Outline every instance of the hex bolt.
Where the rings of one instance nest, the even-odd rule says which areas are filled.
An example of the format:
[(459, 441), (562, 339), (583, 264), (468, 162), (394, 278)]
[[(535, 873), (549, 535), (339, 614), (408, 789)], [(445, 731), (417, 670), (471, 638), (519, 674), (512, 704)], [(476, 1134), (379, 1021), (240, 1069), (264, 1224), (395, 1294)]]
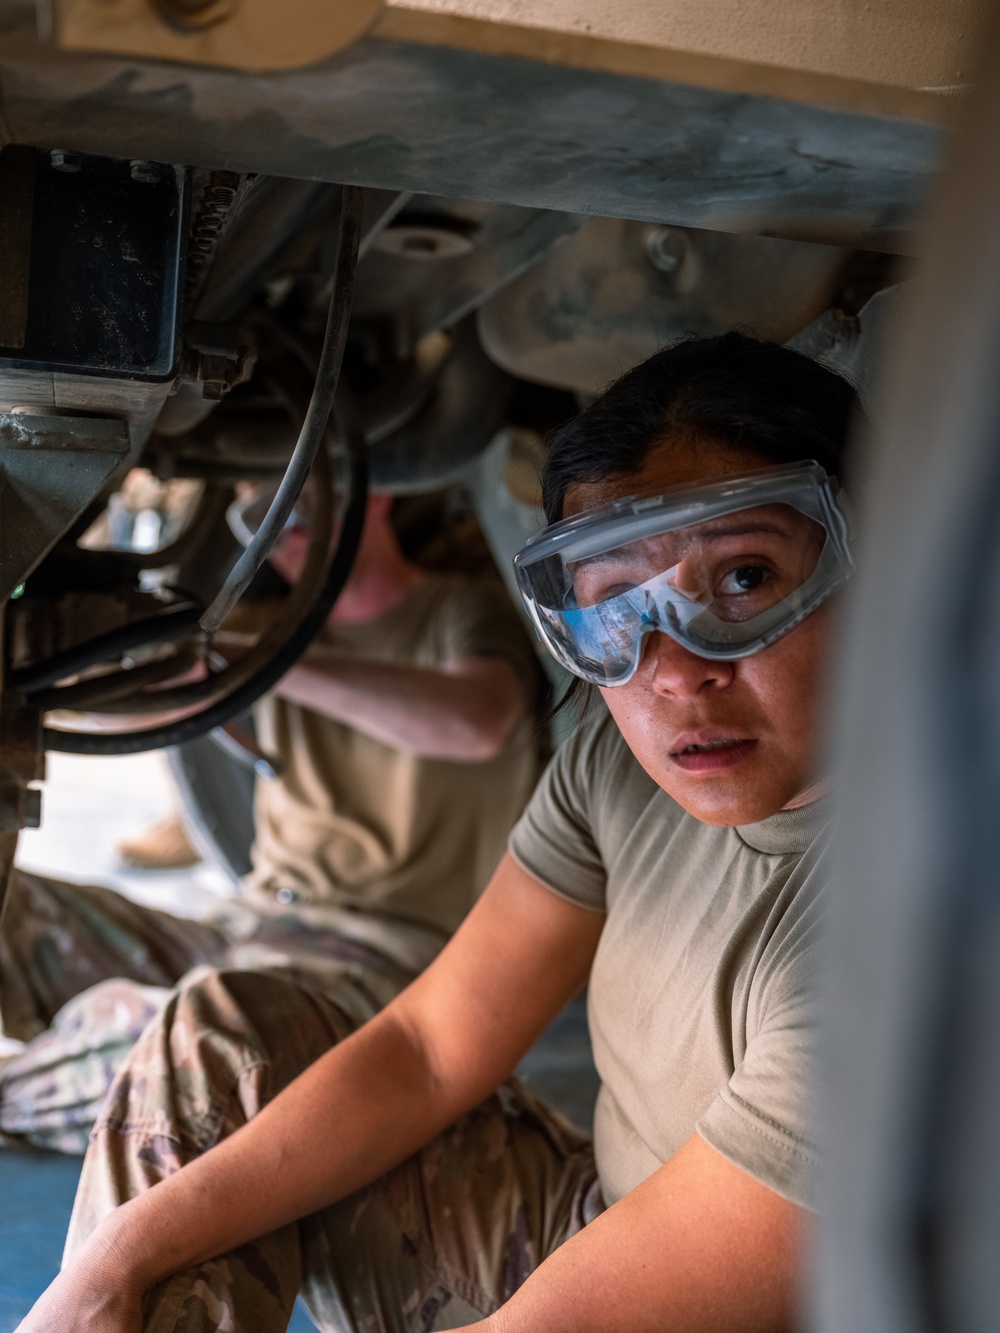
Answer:
[(130, 177), (138, 183), (147, 184), (157, 184), (162, 178), (162, 171), (158, 164), (142, 160), (131, 160), (130, 165)]
[(51, 150), (50, 155), (50, 162), (53, 169), (66, 173), (76, 173), (82, 171), (83, 161), (80, 155), (59, 150)]

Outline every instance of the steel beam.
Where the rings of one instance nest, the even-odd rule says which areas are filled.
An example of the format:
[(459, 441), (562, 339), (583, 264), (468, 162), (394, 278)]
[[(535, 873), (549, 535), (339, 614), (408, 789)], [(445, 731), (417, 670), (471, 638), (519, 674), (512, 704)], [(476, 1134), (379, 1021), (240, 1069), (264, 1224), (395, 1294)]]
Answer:
[(637, 74), (376, 35), (366, 36), (343, 52), (308, 68), (268, 75), (60, 51), (37, 38), (33, 13), (8, 2), (0, 12), (0, 133), (4, 141), (209, 167), (333, 181), (562, 210), (906, 252), (920, 248), (916, 222), (941, 149), (942, 127), (926, 121), (655, 78), (656, 63)]

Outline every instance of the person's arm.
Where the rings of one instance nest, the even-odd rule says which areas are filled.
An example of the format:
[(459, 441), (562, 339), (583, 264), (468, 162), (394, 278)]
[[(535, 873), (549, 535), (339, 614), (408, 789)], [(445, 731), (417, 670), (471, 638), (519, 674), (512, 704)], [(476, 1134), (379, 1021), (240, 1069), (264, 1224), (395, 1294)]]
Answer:
[(276, 692), (287, 700), (352, 727), (391, 747), (410, 750), (423, 757), (464, 761), (484, 761), (498, 755), (526, 708), (525, 692), (512, 665), (501, 658), (459, 657), (435, 669), (342, 657), (321, 645), (314, 645), (278, 684)]
[(786, 1200), (725, 1159), (695, 1134), (667, 1163), (550, 1256), (496, 1314), (473, 1327), (488, 1333), (741, 1333), (786, 1333), (794, 1327), (805, 1210)]
[(140, 1294), (170, 1273), (225, 1252), (349, 1194), (403, 1160), (497, 1087), (538, 1035), (586, 980), (605, 918), (552, 894), (507, 856), (466, 921), (435, 962), (385, 1010), (320, 1059), (233, 1136), (147, 1192), (117, 1208), (96, 1231), (26, 1319), (21, 1333), (123, 1333), (137, 1329)]

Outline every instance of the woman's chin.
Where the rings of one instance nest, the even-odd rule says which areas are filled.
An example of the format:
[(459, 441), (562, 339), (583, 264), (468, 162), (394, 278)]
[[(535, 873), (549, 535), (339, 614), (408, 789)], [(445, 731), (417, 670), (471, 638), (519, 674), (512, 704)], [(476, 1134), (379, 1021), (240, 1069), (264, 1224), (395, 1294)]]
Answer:
[(776, 782), (773, 772), (740, 772), (735, 768), (689, 772), (672, 763), (661, 763), (656, 766), (658, 771), (647, 770), (660, 787), (690, 814), (703, 823), (719, 826), (734, 826), (756, 823), (783, 810), (799, 790), (800, 784), (789, 782)]

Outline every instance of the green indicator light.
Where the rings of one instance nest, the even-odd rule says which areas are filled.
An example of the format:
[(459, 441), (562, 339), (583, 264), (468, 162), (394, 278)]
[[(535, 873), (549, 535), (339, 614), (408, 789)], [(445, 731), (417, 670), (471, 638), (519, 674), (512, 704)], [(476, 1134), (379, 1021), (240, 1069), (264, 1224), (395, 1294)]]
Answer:
[(25, 583), (21, 581), (15, 588), (11, 594), (11, 600), (19, 599), (25, 593)]

